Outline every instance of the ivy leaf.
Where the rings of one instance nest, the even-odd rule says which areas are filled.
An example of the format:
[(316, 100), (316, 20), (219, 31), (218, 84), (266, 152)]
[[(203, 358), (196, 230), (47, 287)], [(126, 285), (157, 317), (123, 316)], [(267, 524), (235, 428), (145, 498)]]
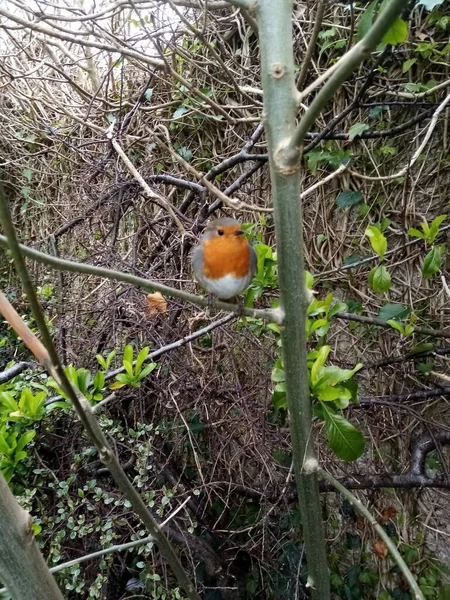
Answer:
[(331, 449), (335, 454), (339, 458), (346, 461), (355, 461), (364, 453), (365, 441), (361, 432), (350, 423), (331, 406), (322, 402), (322, 412), (325, 422), (325, 428), (328, 441)]
[(363, 201), (363, 196), (360, 191), (348, 190), (340, 192), (336, 200), (336, 204), (339, 209), (343, 210), (344, 208), (353, 206), (358, 204)]
[(445, 251), (446, 250), (445, 245), (439, 245), (432, 248), (426, 256), (423, 263), (422, 272), (424, 277), (428, 279), (433, 277), (440, 269)]
[(146, 101), (150, 101), (152, 97), (153, 93), (153, 88), (148, 88), (144, 93), (144, 97)]
[(387, 240), (383, 233), (376, 226), (372, 225), (367, 227), (365, 234), (368, 238), (374, 251), (382, 259), (387, 249)]
[(351, 126), (348, 132), (349, 140), (349, 141), (353, 141), (355, 137), (356, 137), (360, 136), (363, 132), (369, 129), (369, 125), (368, 125), (364, 123), (355, 123), (355, 124)]
[(180, 107), (176, 109), (172, 116), (173, 119), (178, 119), (188, 112), (188, 110), (186, 107), (182, 106), (180, 106)]
[(190, 162), (192, 160), (193, 156), (193, 155), (192, 151), (188, 148), (184, 146), (183, 146), (179, 148), (178, 147), (177, 152), (186, 162)]
[(390, 320), (400, 320), (405, 318), (410, 314), (410, 309), (400, 304), (396, 303), (388, 303), (381, 307), (377, 318), (386, 322)]
[(392, 45), (396, 45), (407, 41), (408, 37), (408, 26), (406, 22), (401, 18), (397, 18), (383, 37), (382, 39), (382, 43)]
[(390, 289), (391, 283), (391, 277), (388, 270), (382, 265), (373, 268), (370, 272), (368, 278), (369, 285), (374, 292), (381, 293), (385, 292)]

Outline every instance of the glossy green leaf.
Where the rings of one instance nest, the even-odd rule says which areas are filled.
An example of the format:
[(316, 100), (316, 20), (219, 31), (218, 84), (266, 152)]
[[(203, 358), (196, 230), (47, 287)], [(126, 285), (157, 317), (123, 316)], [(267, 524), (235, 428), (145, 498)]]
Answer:
[(426, 239), (426, 235), (422, 232), (415, 228), (412, 228), (408, 229), (408, 235), (412, 237), (416, 237), (422, 239)]
[(283, 369), (275, 368), (273, 370), (272, 368), (271, 379), (274, 382), (281, 382), (285, 381), (285, 372)]
[(385, 34), (382, 39), (382, 43), (392, 45), (397, 45), (404, 42), (408, 40), (408, 25), (403, 19), (399, 17), (394, 22), (389, 29)]
[(374, 0), (373, 2), (366, 7), (359, 21), (357, 31), (357, 37), (360, 41), (368, 32), (373, 24), (374, 14), (375, 9), (378, 3), (378, 0)]
[(328, 441), (331, 449), (335, 454), (339, 458), (346, 461), (354, 461), (360, 457), (364, 452), (365, 442), (364, 438), (361, 432), (350, 423), (330, 405), (322, 403), (323, 415), (325, 422), (325, 429)]
[(353, 141), (355, 138), (359, 136), (364, 132), (369, 129), (369, 125), (368, 125), (364, 123), (354, 123), (349, 129), (348, 134), (349, 138), (348, 136), (349, 141)]
[(132, 345), (128, 345), (126, 346), (125, 346), (123, 354), (123, 360), (125, 360), (131, 363), (133, 362), (133, 358), (134, 352), (133, 347)]
[(129, 361), (124, 359), (123, 362), (123, 367), (124, 367), (127, 374), (127, 377), (132, 378), (134, 376), (132, 363)]
[(391, 277), (387, 269), (382, 265), (373, 268), (370, 272), (368, 278), (369, 285), (374, 292), (381, 293), (385, 292), (390, 289), (391, 283)]
[(440, 246), (435, 246), (429, 251), (424, 260), (422, 270), (423, 276), (428, 279), (433, 277), (437, 273), (441, 267), (442, 262), (446, 249), (444, 245), (438, 245)]
[(36, 435), (36, 431), (34, 430), (29, 430), (22, 435), (18, 441), (16, 449), (16, 453), (22, 451), (25, 446), (30, 442), (33, 440)]
[(393, 329), (397, 330), (401, 335), (404, 335), (405, 333), (405, 327), (400, 323), (394, 320), (387, 320), (386, 323), (390, 325)]
[(401, 304), (395, 303), (387, 303), (381, 307), (378, 316), (379, 320), (387, 321), (392, 319), (399, 320), (406, 318), (410, 313), (410, 309), (406, 307)]
[(140, 380), (144, 378), (150, 374), (157, 366), (157, 363), (149, 363), (149, 364), (145, 366), (139, 375), (138, 378)]
[(99, 371), (97, 371), (96, 375), (95, 375), (93, 384), (95, 390), (102, 390), (105, 384), (105, 376), (103, 372)]
[(347, 207), (355, 206), (363, 201), (363, 196), (360, 191), (352, 190), (345, 190), (340, 192), (336, 200), (336, 204), (341, 211)]
[(377, 226), (371, 225), (366, 228), (365, 235), (369, 238), (372, 248), (377, 255), (382, 259), (387, 249), (387, 239)]
[(443, 214), (445, 215), (440, 215), (435, 218), (432, 222), (429, 229), (429, 237), (428, 239), (429, 243), (433, 243), (435, 240), (439, 232), (440, 226), (447, 217), (447, 215)]
[(149, 347), (147, 346), (143, 348), (142, 348), (138, 355), (136, 360), (135, 371), (136, 374), (139, 374), (141, 371), (143, 363), (147, 357), (149, 353)]

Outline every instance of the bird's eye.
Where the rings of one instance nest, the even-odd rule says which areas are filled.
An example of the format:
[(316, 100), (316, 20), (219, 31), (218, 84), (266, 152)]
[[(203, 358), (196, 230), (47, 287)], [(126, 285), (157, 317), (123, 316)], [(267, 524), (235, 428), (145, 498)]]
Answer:
[(222, 229), (218, 229), (217, 232), (219, 236), (222, 236), (224, 234), (224, 230)]

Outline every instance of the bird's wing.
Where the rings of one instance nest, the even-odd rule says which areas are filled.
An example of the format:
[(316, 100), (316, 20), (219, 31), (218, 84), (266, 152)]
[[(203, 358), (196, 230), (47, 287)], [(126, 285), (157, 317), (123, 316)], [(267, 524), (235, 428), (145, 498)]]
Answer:
[(194, 248), (192, 252), (192, 264), (195, 277), (200, 284), (203, 284), (204, 279), (203, 274), (203, 248), (199, 245)]

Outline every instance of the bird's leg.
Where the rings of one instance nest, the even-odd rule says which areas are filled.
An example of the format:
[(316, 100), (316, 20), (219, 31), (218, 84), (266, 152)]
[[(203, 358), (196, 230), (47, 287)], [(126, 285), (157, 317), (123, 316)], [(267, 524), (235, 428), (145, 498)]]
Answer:
[(208, 293), (208, 301), (206, 309), (208, 315), (209, 317), (214, 308), (215, 298), (214, 294)]
[(244, 314), (244, 301), (242, 297), (240, 296), (235, 296), (228, 301), (233, 302), (238, 305), (237, 306), (236, 315), (241, 318)]

